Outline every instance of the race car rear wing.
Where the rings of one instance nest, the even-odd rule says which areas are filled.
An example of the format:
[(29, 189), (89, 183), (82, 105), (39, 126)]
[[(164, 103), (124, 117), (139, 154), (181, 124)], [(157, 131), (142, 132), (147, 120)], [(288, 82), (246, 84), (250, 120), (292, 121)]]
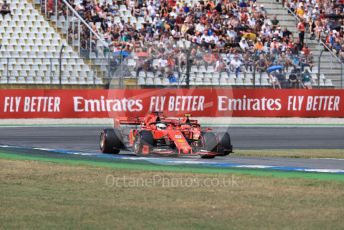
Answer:
[[(114, 127), (120, 127), (120, 125), (144, 125), (145, 121), (148, 121), (144, 118), (146, 117), (120, 117), (114, 119)], [(171, 118), (165, 119), (167, 118), (162, 118), (161, 117), (160, 122), (169, 123), (175, 125), (179, 125), (184, 124), (186, 123), (185, 119)], [(198, 120), (190, 119), (188, 119), (187, 123), (191, 125), (199, 125)]]
[(114, 121), (114, 127), (120, 127), (120, 125), (141, 125), (143, 123), (144, 119), (145, 118), (139, 117), (118, 117), (120, 118), (115, 118)]

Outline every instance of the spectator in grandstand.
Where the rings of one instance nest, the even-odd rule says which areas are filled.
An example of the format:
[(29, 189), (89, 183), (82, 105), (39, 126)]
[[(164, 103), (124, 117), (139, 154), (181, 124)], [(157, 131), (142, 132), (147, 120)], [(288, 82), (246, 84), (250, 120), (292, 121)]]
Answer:
[(303, 2), (300, 2), (297, 7), (296, 11), (295, 12), (297, 16), (301, 19), (303, 19), (305, 14), (305, 11)]
[(323, 24), (321, 20), (319, 19), (315, 21), (314, 24), (314, 33), (315, 39), (317, 39), (319, 41), (321, 37), (323, 30)]
[(243, 72), (242, 67), (243, 67), (243, 63), (240, 59), (239, 55), (237, 54), (235, 54), (233, 59), (231, 60), (230, 65), (230, 70), (234, 72), (235, 72), (235, 73), (237, 77), (239, 72)]
[(280, 89), (282, 88), (279, 80), (282, 76), (283, 78), (283, 74), (281, 70), (277, 70), (272, 72), (268, 75), (270, 79), (270, 81), (273, 87), (273, 89), (276, 89), (276, 86), (279, 90)]
[(253, 72), (255, 67), (255, 57), (258, 56), (253, 54), (255, 53), (248, 51), (250, 52), (245, 52), (243, 55), (243, 61), (246, 72), (247, 71)]
[(278, 27), (279, 21), (277, 18), (277, 16), (273, 16), (275, 17), (271, 20), (272, 28), (274, 30)]
[(0, 13), (4, 16), (8, 14), (12, 16), (10, 8), (10, 5), (6, 2), (8, 1), (4, 0), (3, 4), (0, 4)]
[(312, 71), (314, 65), (313, 56), (311, 52), (307, 53), (303, 51), (301, 51), (301, 54), (299, 59), (300, 61), (300, 66), (302, 71), (307, 67)]
[(288, 9), (288, 13), (290, 14), (295, 13), (297, 1), (295, 0), (291, 0), (287, 2), (286, 3), (285, 5)]
[(265, 72), (267, 68), (269, 65), (269, 63), (264, 54), (260, 54), (259, 57), (259, 58), (256, 62), (256, 64), (255, 62), (257, 72), (260, 73)]
[(280, 89), (283, 87), (284, 88), (287, 83), (285, 74), (282, 68), (277, 70), (273, 71), (270, 73), (269, 74), (270, 81), (272, 85), (272, 86), (275, 90), (276, 87)]
[(142, 57), (138, 57), (136, 63), (136, 68), (135, 66), (136, 72), (136, 76), (138, 76), (139, 72), (142, 71), (146, 72), (153, 71), (154, 69), (154, 67), (152, 65), (152, 60), (149, 58)]
[(167, 77), (169, 81), (169, 83), (173, 84), (178, 83), (178, 79), (177, 78), (173, 72), (169, 72), (167, 76)]
[(243, 36), (241, 40), (239, 43), (240, 47), (244, 52), (247, 51), (248, 51), (249, 47), (249, 46), (245, 38)]
[(227, 70), (227, 66), (225, 62), (222, 57), (218, 57), (220, 58), (216, 61), (215, 68), (215, 72), (226, 72)]
[(301, 51), (303, 49), (303, 45), (298, 38), (297, 40), (296, 38), (296, 41), (289, 44), (290, 45), (291, 53), (294, 55), (298, 55)]
[(276, 38), (273, 38), (271, 43), (270, 44), (270, 53), (276, 54), (276, 52), (277, 54), (280, 46), (280, 43), (278, 42)]
[(291, 72), (289, 75), (288, 81), (289, 85), (289, 88), (298, 88), (299, 84), (299, 79), (297, 75), (295, 74), (297, 73)]
[(285, 27), (282, 33), (282, 36), (283, 40), (287, 42), (288, 43), (291, 36), (292, 36), (292, 32), (291, 32)]
[(206, 66), (210, 66), (211, 64), (213, 67), (216, 62), (218, 58), (216, 54), (211, 52), (204, 54), (203, 59), (204, 62)]
[(308, 56), (311, 52), (307, 44), (305, 44), (302, 49), (301, 52), (303, 52), (303, 54), (307, 56), (307, 54)]
[(282, 32), (281, 27), (278, 27), (274, 29), (273, 32), (273, 37), (279, 40), (280, 41), (282, 41), (283, 35), (283, 30)]
[(256, 54), (259, 54), (263, 52), (264, 46), (262, 40), (258, 38), (256, 42), (257, 43), (255, 43), (253, 48)]
[(333, 44), (332, 45), (332, 51), (338, 55), (341, 49), (341, 45), (342, 41), (341, 42), (340, 38), (336, 38)]
[(161, 56), (158, 61), (158, 67), (157, 65), (158, 70), (162, 71), (160, 72), (165, 72), (165, 71), (167, 72), (168, 65), (168, 61), (166, 57), (162, 56)]
[(258, 12), (260, 12), (264, 18), (267, 18), (267, 12), (263, 4), (261, 4), (259, 9)]
[(302, 47), (304, 44), (305, 28), (305, 23), (303, 19), (302, 17), (297, 25), (297, 27), (299, 34), (299, 40)]
[(287, 56), (285, 52), (281, 52), (278, 57), (277, 62), (277, 64), (284, 66), (285, 70), (288, 71), (290, 66), (292, 66), (292, 61), (291, 61), (289, 56)]
[(312, 79), (311, 75), (308, 71), (307, 68), (302, 74), (302, 83), (304, 88), (307, 89), (312, 89)]

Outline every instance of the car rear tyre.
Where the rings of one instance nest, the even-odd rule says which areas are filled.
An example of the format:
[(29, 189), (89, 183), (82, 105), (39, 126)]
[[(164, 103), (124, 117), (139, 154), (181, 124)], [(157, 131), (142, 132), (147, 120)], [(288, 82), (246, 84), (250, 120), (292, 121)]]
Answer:
[(105, 129), (101, 132), (100, 137), (100, 144), (99, 142), (101, 152), (104, 153), (111, 153), (118, 154), (123, 145), (122, 141), (122, 137), (120, 131), (117, 129)]

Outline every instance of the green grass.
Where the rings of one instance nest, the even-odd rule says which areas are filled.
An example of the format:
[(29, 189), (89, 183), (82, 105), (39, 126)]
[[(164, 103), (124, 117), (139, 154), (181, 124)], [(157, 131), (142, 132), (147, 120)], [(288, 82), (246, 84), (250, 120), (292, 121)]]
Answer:
[(343, 225), (344, 201), (344, 181), (327, 181), (314, 179), (270, 177), (228, 173), (208, 173), (174, 172), (131, 169), (121, 169), (83, 165), (25, 160), (0, 159), (0, 229), (16, 229), (20, 228), (33, 229), (176, 229), (332, 229), (341, 229)]
[(239, 150), (235, 150), (235, 156), (239, 156), (260, 157), (275, 157), (296, 158), (337, 158), (344, 159), (344, 150), (342, 149), (305, 149), (277, 150), (243, 150), (237, 149)]
[(45, 162), (49, 162), (79, 166), (85, 166), (106, 167), (116, 169), (124, 169), (156, 171), (178, 172), (195, 173), (225, 173), (242, 174), (258, 176), (271, 176), (283, 178), (302, 178), (326, 180), (335, 180), (344, 181), (344, 176), (341, 174), (308, 172), (282, 171), (278, 170), (260, 169), (227, 168), (222, 168), (200, 165), (160, 165), (141, 160), (134, 161), (122, 159), (116, 159), (116, 161), (111, 161), (99, 159), (81, 158), (76, 157), (68, 158), (58, 158), (49, 156), (49, 154), (45, 154), (42, 156), (32, 155), (29, 153), (17, 153), (4, 151), (0, 151), (0, 159), (28, 160), (32, 160)]

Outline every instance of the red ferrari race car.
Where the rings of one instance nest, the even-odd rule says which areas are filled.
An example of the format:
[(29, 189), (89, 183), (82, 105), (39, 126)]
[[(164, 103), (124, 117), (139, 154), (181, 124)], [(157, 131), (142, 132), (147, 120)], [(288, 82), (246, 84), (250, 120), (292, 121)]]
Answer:
[[(144, 117), (134, 118), (120, 118), (114, 120), (114, 128), (102, 130), (100, 137), (100, 150), (104, 153), (118, 153), (122, 150), (132, 151), (137, 155), (143, 156), (151, 154), (170, 155), (198, 155), (204, 158), (213, 158), (216, 156), (224, 156), (232, 153), (232, 148), (230, 136), (228, 132), (215, 134), (210, 128), (202, 129), (197, 120), (192, 120), (188, 114), (184, 118), (178, 119), (166, 118), (160, 112), (155, 112)], [(133, 126), (126, 132), (122, 126), (129, 126)]]

